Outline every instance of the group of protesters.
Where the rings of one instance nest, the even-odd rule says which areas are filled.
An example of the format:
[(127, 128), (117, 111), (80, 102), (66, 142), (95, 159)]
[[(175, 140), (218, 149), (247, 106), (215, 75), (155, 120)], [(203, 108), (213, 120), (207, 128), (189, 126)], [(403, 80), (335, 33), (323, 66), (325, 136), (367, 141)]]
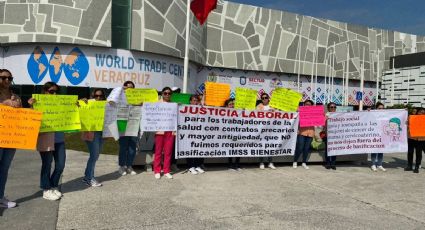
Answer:
[[(39, 134), (37, 142), (37, 149), (41, 158), (40, 187), (43, 191), (43, 198), (49, 200), (59, 200), (63, 195), (59, 188), (59, 182), (66, 162), (65, 137), (64, 132), (48, 132)], [(298, 128), (297, 142), (292, 167), (297, 169), (299, 160), (303, 169), (309, 169), (307, 164), (312, 142), (315, 138), (323, 140), (326, 160), (325, 168), (336, 170), (336, 156), (328, 156), (326, 147), (327, 139), (326, 124), (318, 135), (314, 126)], [(173, 178), (171, 166), (174, 160), (174, 146), (176, 132), (172, 131), (155, 132), (155, 144), (153, 165), (154, 177), (159, 180), (163, 176), (169, 179)], [(99, 187), (103, 185), (95, 179), (95, 166), (101, 152), (103, 143), (102, 131), (94, 131), (92, 132), (82, 132), (82, 140), (86, 142), (89, 153), (88, 159), (82, 182), (91, 187)], [(132, 166), (137, 150), (138, 137), (125, 136), (120, 132), (119, 143), (118, 172), (121, 176), (137, 174)], [(4, 195), (5, 187), (9, 168), (13, 159), (16, 149), (0, 148), (0, 206), (8, 208), (16, 207), (16, 203), (8, 200)], [(22, 107), (21, 99), (9, 89), (14, 78), (8, 69), (1, 69), (0, 74), (0, 104), (17, 108)], [(405, 170), (419, 172), (422, 156), (425, 146), (425, 139), (408, 138), (408, 164)], [(195, 175), (205, 173), (204, 160), (200, 158), (187, 158), (188, 173)], [(382, 164), (383, 158), (383, 153), (372, 153), (371, 158), (372, 162), (371, 171), (386, 171)], [(114, 100), (110, 100), (103, 89), (94, 89), (91, 94), (91, 98), (82, 100), (107, 101), (114, 105)], [(262, 93), (256, 107), (257, 110), (273, 110), (269, 104), (271, 97), (266, 93)], [(54, 82), (46, 82), (42, 88), (42, 94), (56, 95), (61, 88)], [(164, 87), (160, 93), (161, 97), (160, 102), (171, 102), (171, 96), (177, 88)], [(259, 169), (267, 168), (276, 169), (272, 157), (261, 157), (259, 161)], [(228, 169), (236, 171), (241, 170), (239, 157), (228, 157)], [(203, 95), (191, 95), (189, 105), (202, 105), (204, 100)], [(135, 88), (135, 84), (128, 80), (123, 86), (113, 90), (125, 90), (129, 88)], [(336, 112), (337, 105), (332, 102), (326, 105), (328, 113)], [(233, 108), (235, 101), (232, 97), (224, 102), (224, 107)], [(425, 108), (416, 108), (409, 114), (425, 114)], [(300, 106), (313, 106), (314, 102), (306, 99)], [(34, 98), (29, 98), (28, 103), (31, 107), (38, 102)], [(384, 105), (378, 102), (374, 109), (384, 109)], [(413, 166), (413, 156), (416, 149), (416, 162)], [(51, 173), (52, 163), (54, 160), (54, 169)]]

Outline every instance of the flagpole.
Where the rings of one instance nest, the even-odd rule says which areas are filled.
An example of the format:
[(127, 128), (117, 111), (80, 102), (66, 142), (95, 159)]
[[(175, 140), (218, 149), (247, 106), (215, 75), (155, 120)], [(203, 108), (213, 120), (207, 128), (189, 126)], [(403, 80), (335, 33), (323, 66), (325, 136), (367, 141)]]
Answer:
[[(297, 91), (300, 92), (300, 77), (301, 61), (301, 33), (299, 33), (298, 50), (297, 48), (298, 54), (298, 67), (297, 84)], [(299, 18), (297, 16), (296, 20), (297, 18), (297, 24), (296, 33), (298, 29)]]
[(315, 71), (314, 88), (314, 99), (313, 101), (315, 105), (317, 102), (317, 86), (318, 70), (318, 44), (319, 46), (318, 41), (317, 39), (316, 44), (316, 56), (315, 60), (316, 58), (315, 65)]
[(328, 66), (327, 51), (325, 54), (325, 75), (324, 79), (325, 85), (325, 89), (324, 87), (325, 93), (324, 104), (327, 104), (328, 98), (329, 93), (327, 89), (328, 89), (327, 78), (328, 70)]
[(331, 100), (329, 101), (334, 102), (334, 97), (333, 99), (334, 93), (334, 89), (335, 91), (334, 87), (335, 87), (334, 83), (335, 73), (335, 56), (334, 54), (335, 50), (332, 51), (331, 60), (331, 64), (332, 62), (331, 69)]
[(376, 75), (377, 73), (376, 84), (376, 94), (375, 105), (378, 101), (379, 92), (379, 88), (380, 72), (380, 52), (378, 49), (377, 54), (377, 68)]
[(363, 96), (364, 86), (364, 80), (365, 64), (365, 47), (363, 47), (363, 61), (361, 67), (361, 74), (360, 78), (361, 76), (360, 85), (360, 90), (362, 97), (359, 103), (359, 111), (362, 111), (363, 109), (363, 102), (364, 94)]
[(189, 60), (189, 49), (190, 21), (190, 4), (191, 0), (187, 0), (186, 3), (187, 4), (186, 11), (186, 22), (185, 41), (185, 48), (184, 65), (183, 84), (183, 93), (187, 93), (188, 76)]
[(314, 69), (315, 65), (314, 67), (315, 59), (315, 50), (313, 53), (313, 61), (311, 70), (311, 74), (310, 89), (311, 91), (310, 100), (314, 101), (313, 100), (313, 92), (314, 94), (313, 89), (314, 73)]
[(347, 60), (346, 67), (346, 83), (345, 81), (346, 85), (345, 87), (346, 89), (346, 106), (350, 105), (349, 104), (349, 62), (350, 58), (349, 53), (349, 47), (347, 42), (347, 58), (346, 62)]

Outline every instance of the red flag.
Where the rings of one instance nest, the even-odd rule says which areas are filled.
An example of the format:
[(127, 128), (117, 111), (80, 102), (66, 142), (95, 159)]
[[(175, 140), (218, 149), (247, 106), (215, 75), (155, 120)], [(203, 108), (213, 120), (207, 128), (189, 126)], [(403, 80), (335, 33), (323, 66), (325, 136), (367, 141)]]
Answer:
[(210, 12), (215, 9), (217, 4), (217, 0), (193, 0), (191, 3), (190, 7), (196, 18), (197, 18), (201, 25), (205, 22)]

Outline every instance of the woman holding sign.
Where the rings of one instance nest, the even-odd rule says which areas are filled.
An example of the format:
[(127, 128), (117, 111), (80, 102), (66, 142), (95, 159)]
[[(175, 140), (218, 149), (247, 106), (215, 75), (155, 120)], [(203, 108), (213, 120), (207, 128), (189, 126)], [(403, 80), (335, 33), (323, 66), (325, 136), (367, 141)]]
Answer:
[[(293, 164), (293, 168), (297, 168), (298, 162), (299, 157), (302, 155), (302, 166), (305, 170), (310, 168), (306, 165), (308, 156), (310, 151), (311, 144), (315, 133), (314, 126), (310, 126), (308, 127), (299, 127), (298, 131), (296, 148), (294, 156)], [(313, 101), (309, 100), (304, 101), (304, 106), (313, 106)]]
[[(16, 205), (16, 203), (8, 200), (4, 195), (6, 182), (7, 182), (8, 172), (16, 151), (16, 149), (8, 148), (0, 148), (0, 207), (5, 208), (14, 208)], [(13, 107), (18, 108), (22, 107), (21, 99), (10, 90), (10, 86), (13, 80), (12, 74), (9, 70), (5, 69), (0, 69), (0, 105), (4, 105)]]
[[(261, 103), (257, 105), (256, 109), (259, 110), (270, 110), (271, 108), (269, 105), (270, 99), (269, 95), (266, 93), (262, 93), (261, 96)], [(276, 169), (272, 161), (272, 157), (267, 157), (268, 167), (272, 169)], [(264, 156), (259, 158), (260, 162), (260, 169), (265, 169), (265, 160)]]
[[(325, 153), (326, 163), (325, 168), (327, 169), (331, 169), (336, 170), (336, 156), (328, 156), (327, 143), (327, 129), (326, 125), (324, 129), (320, 134), (320, 135), (322, 139), (325, 144)], [(327, 106), (327, 109), (329, 113), (336, 112), (336, 105), (334, 102), (330, 102)]]
[[(189, 172), (193, 175), (201, 174), (205, 172), (201, 167), (202, 163), (203, 165), (203, 158), (188, 158), (187, 161), (187, 163), (189, 167)], [(200, 103), (199, 99), (197, 95), (192, 95), (190, 98), (190, 105), (199, 105)]]
[[(371, 155), (371, 159), (372, 163), (371, 170), (375, 172), (379, 170), (378, 169), (385, 172), (387, 170), (382, 166), (383, 158), (383, 153), (372, 153)], [(376, 105), (376, 109), (378, 110), (382, 110), (384, 109), (384, 105), (382, 103), (378, 102)]]
[[(417, 139), (412, 137), (410, 137), (410, 130), (408, 133), (408, 152), (407, 154), (408, 164), (404, 171), (412, 171), (413, 169), (413, 157), (417, 143)], [(410, 112), (409, 116), (412, 115), (416, 115), (418, 111), (419, 108), (412, 108), (412, 109)]]
[[(45, 133), (40, 133), (38, 137), (37, 148), (40, 154), (42, 160), (42, 164), (40, 178), (40, 188), (43, 189), (43, 198), (49, 200), (57, 200), (61, 198), (63, 194), (58, 190), (59, 182), (65, 166), (66, 157), (65, 146), (65, 137), (63, 132), (43, 132)], [(47, 82), (43, 85), (42, 92), (44, 94), (56, 95), (59, 90), (59, 86), (54, 82)], [(28, 99), (28, 104), (32, 107), (37, 101), (33, 98)], [(52, 174), (51, 169), (53, 158), (55, 162), (55, 168)]]
[[(97, 181), (94, 176), (95, 166), (102, 148), (103, 140), (102, 135), (104, 131), (93, 131), (91, 132), (82, 132), (82, 138), (86, 143), (88, 147), (89, 151), (89, 159), (88, 159), (85, 171), (85, 176), (82, 181), (89, 186), (94, 187), (99, 187), (103, 185)], [(102, 89), (95, 89), (92, 93), (91, 100), (102, 101), (106, 100), (105, 94)]]
[[(238, 171), (240, 171), (241, 170), (240, 165), (240, 157), (229, 157), (228, 160), (229, 170)], [(234, 108), (234, 104), (235, 102), (233, 98), (229, 98), (231, 99), (227, 99), (224, 104), (224, 107), (230, 108)]]
[[(416, 158), (416, 162), (415, 167), (413, 170), (414, 173), (419, 173), (419, 170), (421, 166), (422, 158), (422, 152), (425, 151), (425, 137), (417, 137), (419, 138), (415, 138), (416, 142), (415, 144)], [(421, 115), (424, 116), (425, 114), (425, 108), (418, 108), (417, 113), (417, 115)], [(409, 161), (413, 162), (413, 153), (410, 157)]]
[[(156, 132), (155, 137), (155, 149), (154, 160), (153, 164), (155, 176), (156, 180), (161, 178), (161, 162), (163, 158), (162, 168), (163, 167), (164, 176), (169, 179), (174, 179), (170, 172), (172, 153), (174, 141), (175, 132), (169, 131), (163, 132)], [(172, 91), (170, 87), (165, 87), (162, 91), (162, 98), (159, 102), (171, 102), (171, 97)]]

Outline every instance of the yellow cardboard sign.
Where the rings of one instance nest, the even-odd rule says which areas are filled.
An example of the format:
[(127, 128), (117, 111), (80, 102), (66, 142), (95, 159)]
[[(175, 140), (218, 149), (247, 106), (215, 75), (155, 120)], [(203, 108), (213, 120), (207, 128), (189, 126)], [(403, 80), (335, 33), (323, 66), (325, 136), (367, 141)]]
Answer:
[(239, 88), (236, 88), (235, 109), (245, 109), (254, 110), (256, 107), (257, 96), (257, 92), (258, 91), (247, 88), (242, 88), (238, 87)]
[(87, 104), (83, 101), (79, 101), (79, 114), (81, 122), (81, 131), (101, 131), (103, 130), (105, 113), (106, 101), (101, 101), (89, 100)]
[(156, 89), (145, 89), (139, 88), (135, 89), (131, 88), (129, 88), (125, 90), (126, 100), (127, 98), (127, 103), (133, 105), (140, 105), (141, 103), (148, 102), (157, 102), (158, 100), (158, 94)]
[(205, 85), (206, 94), (205, 97), (205, 104), (209, 106), (223, 106), (226, 100), (229, 99), (230, 95), (230, 85), (228, 84), (222, 83), (206, 82)]
[(273, 92), (273, 93), (271, 97), (270, 106), (277, 109), (284, 111), (291, 112), (296, 112), (298, 108), (300, 102), (302, 98), (302, 94), (290, 89), (284, 88), (276, 88)]
[(77, 102), (78, 97), (75, 95), (60, 95), (38, 94), (33, 94), (33, 98), (37, 101), (33, 106), (35, 110), (43, 112), (43, 118), (41, 124), (40, 132), (53, 132), (60, 131), (79, 130), (81, 129), (81, 125)]
[(34, 150), (36, 147), (39, 130), (41, 123), (42, 113), (31, 109), (14, 108), (8, 106), (0, 105), (0, 148), (8, 148), (29, 149)]

